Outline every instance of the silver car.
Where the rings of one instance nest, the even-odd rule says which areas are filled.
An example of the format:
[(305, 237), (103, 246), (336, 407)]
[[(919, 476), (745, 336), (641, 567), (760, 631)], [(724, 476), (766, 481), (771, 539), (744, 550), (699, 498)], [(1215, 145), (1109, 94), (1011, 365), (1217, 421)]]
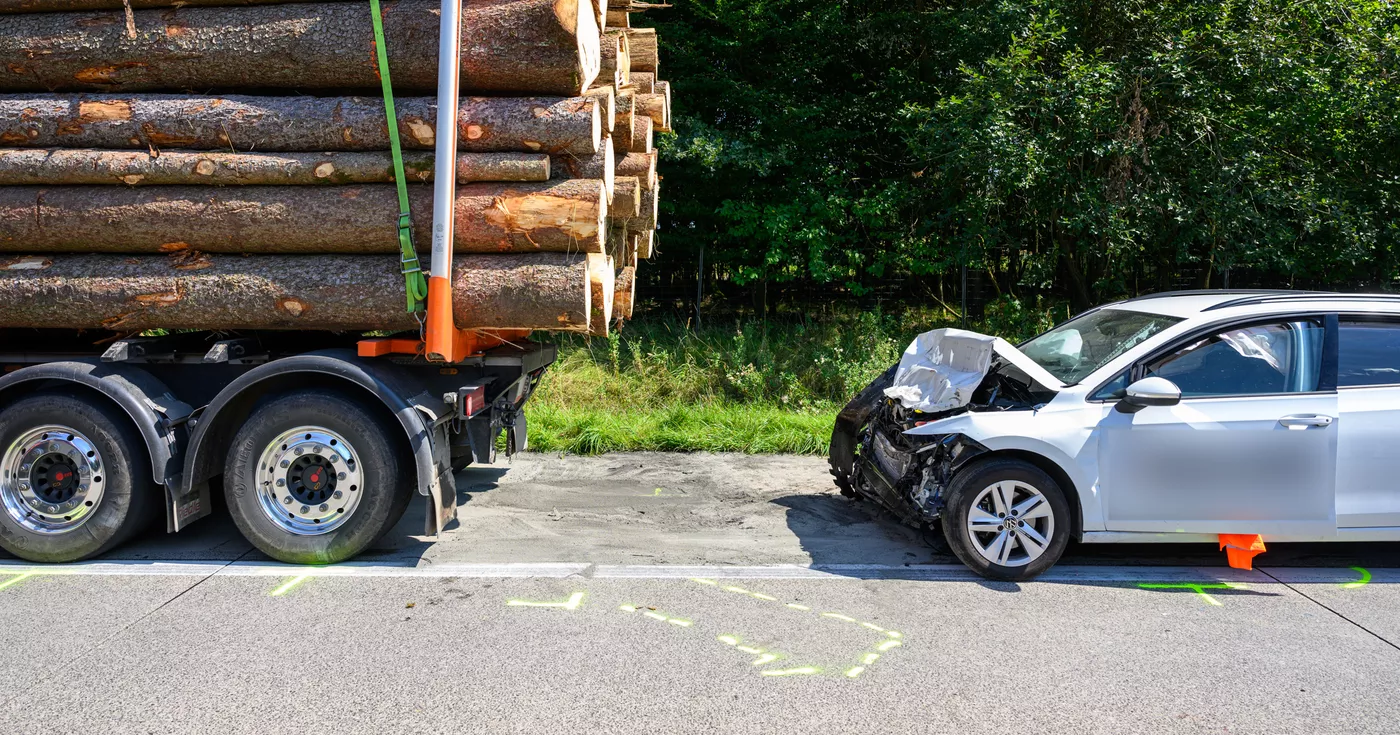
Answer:
[(838, 418), (831, 451), (832, 472), (844, 493), (877, 501), (908, 523), (941, 528), (953, 552), (973, 570), (991, 579), (1026, 580), (1053, 566), (1072, 537), (1087, 543), (1215, 541), (1220, 534), (1259, 534), (1266, 541), (1400, 541), (1400, 296), (1293, 292), (1206, 291), (1166, 293), (1097, 307), (1017, 347), (989, 336), (952, 329), (920, 334), (896, 365), (849, 403)]

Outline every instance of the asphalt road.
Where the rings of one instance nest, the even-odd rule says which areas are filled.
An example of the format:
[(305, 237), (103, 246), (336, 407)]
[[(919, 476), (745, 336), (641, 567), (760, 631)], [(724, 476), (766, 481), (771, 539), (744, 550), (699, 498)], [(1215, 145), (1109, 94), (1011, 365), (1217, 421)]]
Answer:
[(0, 559), (0, 732), (339, 732), (972, 732), (1208, 732), (1309, 733), (1396, 732), (1400, 678), (1400, 547), (1382, 544), (1284, 545), (1261, 556), (1253, 573), (1227, 569), (1219, 551), (1195, 546), (1079, 547), (1045, 578), (1021, 585), (980, 581), (928, 548), (917, 535), (830, 493), (818, 460), (637, 454), (563, 459), (531, 455), (508, 469), (471, 469), (462, 476), (460, 525), (436, 541), (412, 534), (421, 517), (408, 518), (374, 553), (355, 563), (313, 570), (273, 564), (249, 549), (223, 518), (205, 519), (186, 536), (150, 536), (93, 563), (40, 568)]

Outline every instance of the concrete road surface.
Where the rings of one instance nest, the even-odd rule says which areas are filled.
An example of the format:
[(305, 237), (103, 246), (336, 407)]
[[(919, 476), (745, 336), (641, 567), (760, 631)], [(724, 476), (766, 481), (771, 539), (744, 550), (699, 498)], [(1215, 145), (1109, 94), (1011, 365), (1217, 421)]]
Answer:
[(1400, 716), (1400, 547), (1384, 544), (1279, 546), (1259, 558), (1256, 572), (1228, 570), (1219, 551), (1198, 546), (1072, 547), (1066, 561), (1035, 583), (990, 583), (974, 578), (910, 531), (832, 493), (821, 459), (637, 454), (595, 458), (517, 457), (513, 465), (462, 473), (460, 525), (437, 540), (414, 535), (422, 520), (416, 512), (373, 553), (354, 563), (314, 569), (275, 564), (249, 549), (223, 517), (209, 518), (179, 537), (150, 536), (89, 564), (39, 567), (0, 558), (0, 733), (397, 732), (659, 733), (1062, 732), (1394, 733)]

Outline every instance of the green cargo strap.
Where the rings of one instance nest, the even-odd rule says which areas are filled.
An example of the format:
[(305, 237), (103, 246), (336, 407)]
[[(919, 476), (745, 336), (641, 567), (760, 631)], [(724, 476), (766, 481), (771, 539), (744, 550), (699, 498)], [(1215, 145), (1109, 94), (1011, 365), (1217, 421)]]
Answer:
[(376, 57), (384, 101), (394, 169), (394, 174), (400, 211), (398, 219), (398, 235), (401, 253), (401, 271), (405, 280), (407, 311), (411, 313), (424, 310), (424, 302), (427, 297), (427, 284), (422, 272), (412, 237), (410, 211), (399, 132), (389, 69), (379, 0), (370, 0), (375, 38)]

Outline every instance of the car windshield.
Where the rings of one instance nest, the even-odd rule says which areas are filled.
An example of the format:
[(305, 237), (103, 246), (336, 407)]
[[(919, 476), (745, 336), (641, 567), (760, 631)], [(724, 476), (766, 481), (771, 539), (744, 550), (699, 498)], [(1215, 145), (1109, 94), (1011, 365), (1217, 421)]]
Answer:
[(1019, 350), (1065, 384), (1075, 384), (1134, 346), (1182, 320), (1176, 317), (1114, 309), (1100, 309), (1077, 317), (1021, 345)]

